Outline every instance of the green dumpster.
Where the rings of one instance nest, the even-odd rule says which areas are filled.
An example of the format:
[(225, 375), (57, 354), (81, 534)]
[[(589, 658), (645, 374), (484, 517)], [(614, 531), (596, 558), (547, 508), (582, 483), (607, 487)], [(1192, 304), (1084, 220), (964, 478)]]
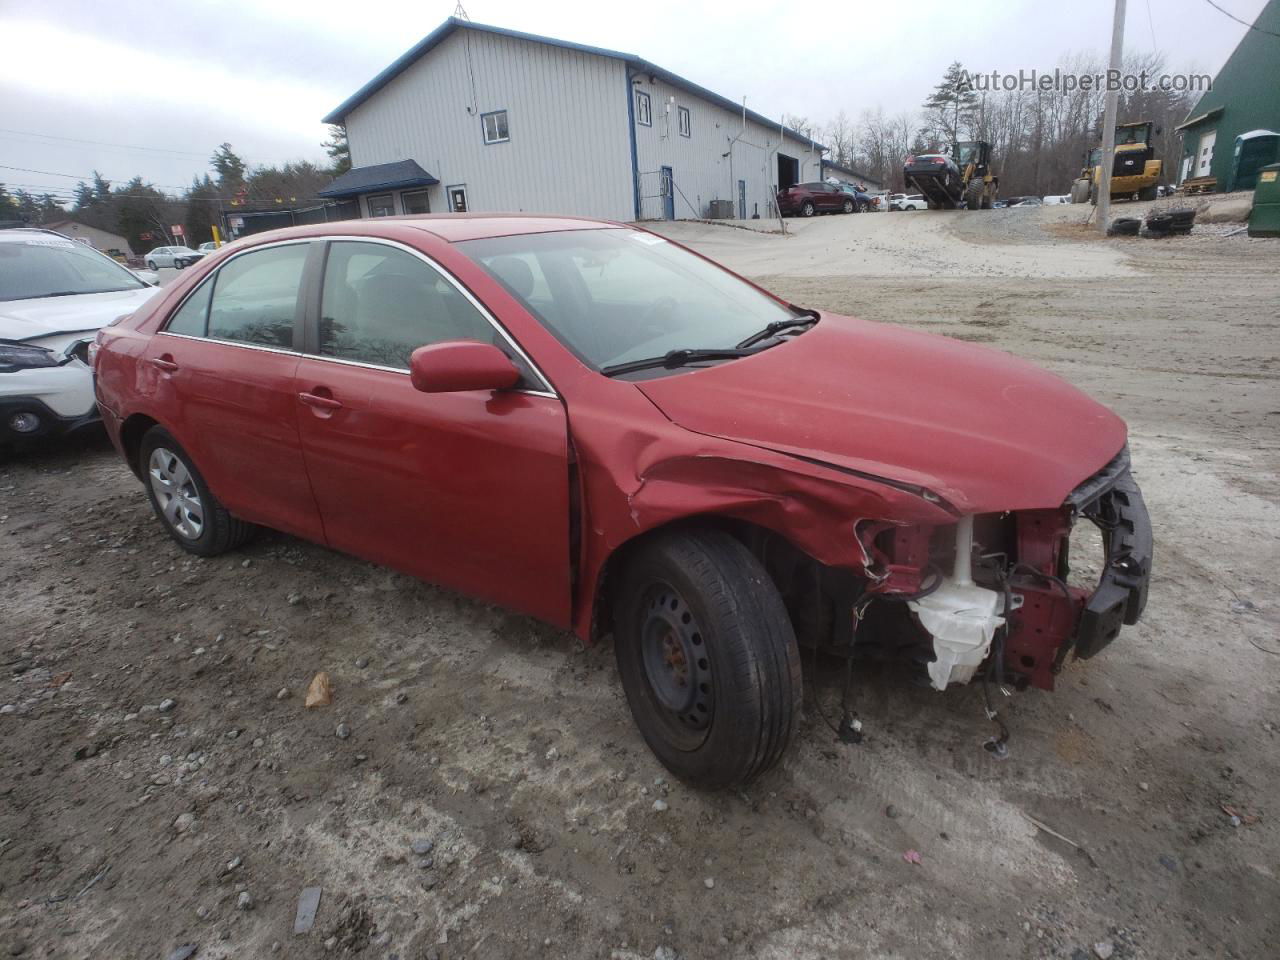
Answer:
[(1260, 167), (1254, 194), (1254, 199), (1248, 227), (1248, 236), (1253, 237), (1280, 237), (1280, 162)]

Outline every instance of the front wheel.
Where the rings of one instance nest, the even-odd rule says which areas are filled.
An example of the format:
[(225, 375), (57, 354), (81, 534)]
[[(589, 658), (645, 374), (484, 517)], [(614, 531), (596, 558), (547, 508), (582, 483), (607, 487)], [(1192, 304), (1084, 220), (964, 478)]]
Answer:
[(718, 788), (746, 783), (777, 763), (798, 723), (802, 695), (799, 653), (793, 629), (779, 593), (758, 560), (737, 539), (719, 530), (690, 530), (663, 535), (639, 549), (622, 570), (616, 607), (615, 645), (621, 681), (638, 728), (657, 758), (678, 777), (703, 788)]
[(810, 201), (806, 201), (801, 208), (801, 215), (807, 218), (812, 217), (816, 211), (814, 204)]
[(153, 260), (147, 260), (146, 265), (147, 269), (153, 272), (157, 271), (158, 268), (156, 264)]
[(843, 204), (843, 212), (846, 214), (851, 214), (854, 212), (855, 208), (854, 204), (852, 200), (845, 200)]

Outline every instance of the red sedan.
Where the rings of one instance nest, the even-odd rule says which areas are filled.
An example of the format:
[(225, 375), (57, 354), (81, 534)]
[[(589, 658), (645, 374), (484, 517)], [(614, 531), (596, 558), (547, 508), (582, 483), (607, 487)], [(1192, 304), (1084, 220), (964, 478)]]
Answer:
[[(894, 653), (937, 689), (979, 678), (1048, 688), (1067, 655), (1092, 656), (1143, 612), (1153, 543), (1143, 501), (1129, 474), (1125, 424), (1065, 382), (1011, 356), (964, 342), (795, 307), (682, 246), (641, 229), (588, 220), (490, 216), (426, 217), (320, 224), (251, 237), (201, 261), (152, 302), (99, 335), (95, 361), (98, 402), (113, 442), (143, 483), (159, 518), (180, 547), (206, 557), (237, 547), (260, 525), (307, 538), (574, 630), (587, 643), (612, 634), (623, 685), (642, 736), (673, 773), (704, 786), (744, 783), (781, 757), (800, 717), (802, 644), (843, 657)], [(1108, 557), (1098, 584), (1068, 583), (1067, 534), (1080, 517), (1101, 527)]]

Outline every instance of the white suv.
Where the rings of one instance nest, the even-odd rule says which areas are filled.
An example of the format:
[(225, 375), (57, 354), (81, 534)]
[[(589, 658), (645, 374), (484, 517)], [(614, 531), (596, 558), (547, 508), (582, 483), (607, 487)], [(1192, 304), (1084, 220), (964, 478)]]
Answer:
[(906, 195), (898, 202), (897, 209), (904, 211), (912, 210), (911, 211), (927, 209), (927, 200), (919, 193), (914, 195)]
[(52, 231), (30, 228), (0, 229), (0, 447), (23, 440), (63, 433), (98, 420), (88, 349), (98, 329), (134, 311), (159, 290), (95, 249)]

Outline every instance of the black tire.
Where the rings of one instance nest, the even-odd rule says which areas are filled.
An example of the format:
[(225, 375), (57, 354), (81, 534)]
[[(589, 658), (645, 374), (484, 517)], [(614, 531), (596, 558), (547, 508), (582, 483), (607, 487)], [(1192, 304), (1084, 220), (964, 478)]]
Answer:
[(802, 695), (800, 658), (794, 631), (780, 596), (761, 564), (738, 540), (719, 530), (690, 530), (663, 535), (640, 548), (621, 572), (616, 605), (615, 646), (621, 680), (637, 726), (652, 751), (673, 774), (696, 786), (712, 789), (744, 784), (776, 764), (798, 724)]
[(974, 177), (966, 187), (965, 193), (966, 209), (971, 210), (977, 210), (982, 209), (982, 201), (984, 190), (984, 183), (981, 179)]
[(150, 260), (146, 260), (146, 265), (147, 269), (153, 272), (157, 271), (157, 267), (154, 261)]
[(805, 201), (801, 209), (801, 215), (807, 218), (814, 216), (816, 209), (812, 201)]
[[(255, 526), (230, 514), (214, 496), (190, 456), (168, 430), (155, 425), (142, 437), (138, 457), (138, 468), (154, 511), (168, 533), (184, 549), (199, 556), (214, 556), (231, 550), (245, 543), (254, 534)], [(185, 490), (194, 489), (200, 517), (199, 529), (189, 528), (195, 535), (179, 529), (179, 522), (166, 516), (165, 505), (161, 503), (157, 488), (163, 481), (153, 480), (154, 469), (153, 456), (158, 451), (166, 451), (184, 469), (189, 481), (180, 485)], [(186, 511), (189, 518), (193, 511)]]
[(853, 200), (846, 199), (843, 204), (843, 212), (846, 214), (851, 214), (855, 212), (855, 204)]

